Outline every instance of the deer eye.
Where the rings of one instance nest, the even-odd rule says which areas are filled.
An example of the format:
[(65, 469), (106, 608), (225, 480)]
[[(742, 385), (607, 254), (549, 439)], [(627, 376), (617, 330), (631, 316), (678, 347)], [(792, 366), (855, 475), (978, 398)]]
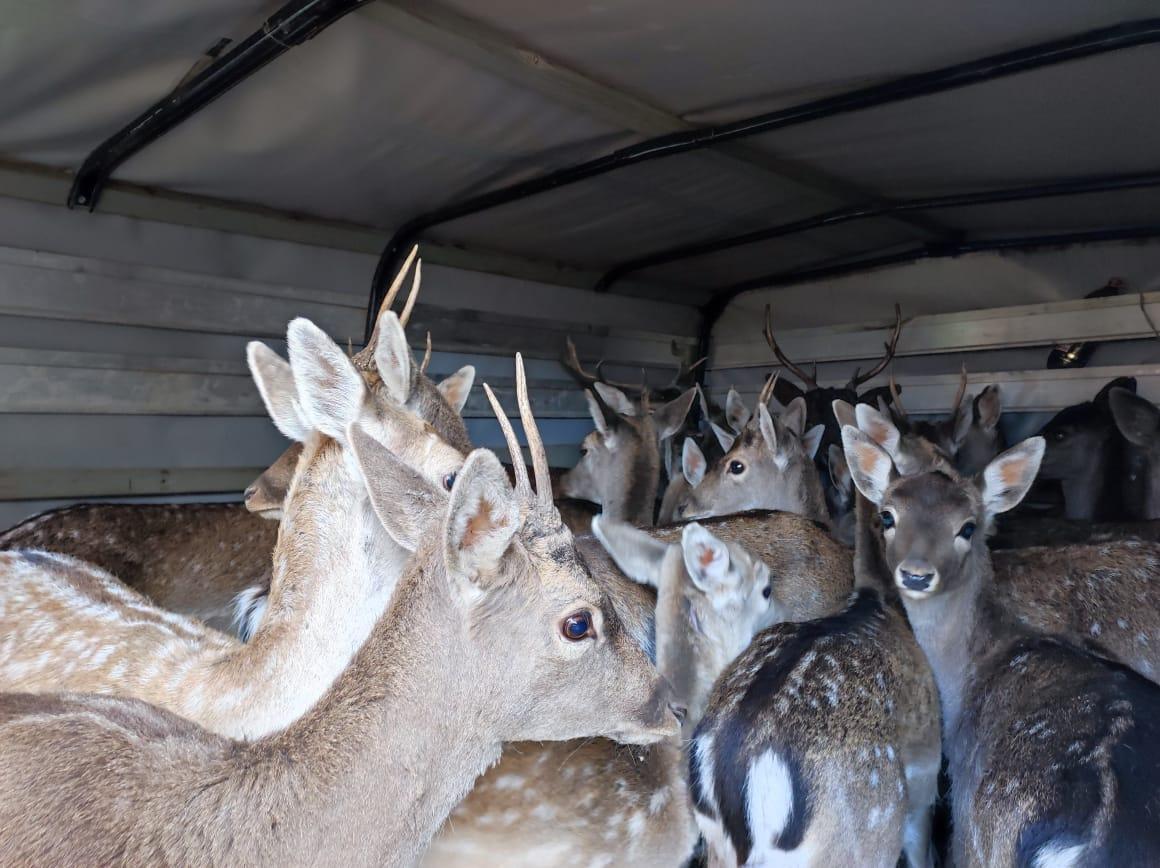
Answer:
[(958, 532), (958, 536), (967, 541), (971, 540), (976, 530), (976, 524), (973, 522), (966, 522)]
[(770, 599), (772, 591), (771, 585), (767, 585), (763, 590), (762, 594), (765, 599)]
[(562, 623), (562, 633), (567, 640), (574, 641), (580, 641), (586, 638), (595, 637), (595, 632), (593, 628), (591, 614), (586, 611), (581, 611), (568, 616)]
[(745, 472), (746, 467), (744, 463), (738, 460), (732, 460), (728, 467), (728, 472), (733, 475), (739, 475)]
[(442, 481), (443, 486), (446, 491), (450, 492), (452, 489), (457, 477), (457, 473), (453, 472), (446, 475), (445, 476)]
[(883, 530), (889, 530), (895, 528), (895, 518), (892, 512), (887, 511), (883, 511), (880, 515)]
[(585, 447), (580, 447), (579, 452), (580, 456), (582, 457), (588, 454), (588, 449)]

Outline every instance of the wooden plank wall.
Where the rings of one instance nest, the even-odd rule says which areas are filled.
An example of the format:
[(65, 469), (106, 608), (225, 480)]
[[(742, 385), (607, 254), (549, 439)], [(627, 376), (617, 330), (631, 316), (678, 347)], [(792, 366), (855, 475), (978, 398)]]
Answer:
[[(266, 417), (244, 363), (244, 346), (249, 339), (262, 339), (282, 353), (285, 325), (294, 316), (308, 316), (343, 344), (359, 345), (373, 255), (100, 214), (74, 213), (57, 206), (0, 198), (0, 527), (50, 504), (103, 496), (171, 497), (193, 493), (231, 498), (286, 446)], [(428, 329), (436, 345), (430, 370), (436, 380), (471, 362), (512, 410), (513, 353), (520, 349), (526, 356), (537, 416), (555, 463), (574, 461), (576, 445), (589, 427), (583, 398), (558, 361), (567, 334), (574, 337), (582, 357), (649, 371), (654, 382), (667, 380), (675, 364), (671, 343), (691, 352), (698, 320), (696, 310), (676, 305), (595, 295), (583, 290), (425, 264), (423, 292), (408, 333), (420, 355)], [(479, 445), (498, 445), (503, 439), (478, 386), (465, 409), (473, 437)]]

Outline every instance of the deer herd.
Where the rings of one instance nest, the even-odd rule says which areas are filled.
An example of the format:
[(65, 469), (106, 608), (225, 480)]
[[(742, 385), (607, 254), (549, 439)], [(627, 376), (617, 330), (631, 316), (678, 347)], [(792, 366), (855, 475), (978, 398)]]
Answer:
[[(1160, 517), (1160, 412), (1125, 379), (1057, 415), (1039, 435), (1003, 449), (998, 386), (968, 396), (966, 370), (947, 419), (911, 419), (898, 385), (859, 391), (888, 368), (904, 325), (899, 311), (884, 358), (841, 388), (824, 387), (780, 350), (767, 312), (765, 336), (785, 376), (769, 376), (752, 407), (733, 389), (718, 406), (682, 371), (663, 389), (625, 385), (583, 367), (569, 341), (564, 364), (582, 384), (594, 425), (575, 467), (555, 477), (534, 418), (522, 358), (515, 355), (515, 399), (532, 468), (496, 395), (483, 386), (507, 443), (512, 466), (471, 444), (461, 413), (475, 380), (471, 366), (436, 384), (413, 357), (404, 330), (420, 286), (414, 250), (390, 290), (368, 346), (351, 356), (307, 319), (288, 324), (288, 361), (257, 341), (248, 346), (248, 365), (272, 421), (294, 445), (247, 490), (243, 504), (85, 505), (39, 515), (0, 536), (0, 864), (273, 864), (682, 866), (703, 858), (711, 866), (1160, 865), (1160, 545), (1149, 521)], [(1059, 493), (1064, 519), (1037, 518), (1025, 498)], [(401, 315), (390, 310), (413, 264), (415, 277)]]

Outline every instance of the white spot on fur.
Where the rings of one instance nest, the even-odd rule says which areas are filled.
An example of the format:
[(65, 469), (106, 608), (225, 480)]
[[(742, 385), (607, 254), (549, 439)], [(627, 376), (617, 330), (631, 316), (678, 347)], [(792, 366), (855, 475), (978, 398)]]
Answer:
[(1090, 632), (1092, 636), (1099, 636), (1101, 632), (1101, 625), (1097, 622), (1093, 622), (1090, 628)]
[(753, 842), (771, 842), (782, 834), (792, 818), (794, 809), (792, 776), (786, 763), (773, 751), (767, 751), (759, 756), (750, 767), (747, 784), (748, 821)]
[(1082, 855), (1086, 845), (1063, 846), (1055, 843), (1049, 843), (1038, 849), (1033, 864), (1034, 868), (1071, 868), (1076, 865)]

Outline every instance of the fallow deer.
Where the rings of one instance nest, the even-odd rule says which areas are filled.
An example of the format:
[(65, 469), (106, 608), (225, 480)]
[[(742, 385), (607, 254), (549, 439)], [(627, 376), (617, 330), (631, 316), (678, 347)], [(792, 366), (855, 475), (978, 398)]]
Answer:
[[(691, 816), (686, 794), (684, 757), (676, 741), (639, 752), (605, 740), (579, 742), (510, 744), (499, 761), (452, 814), (425, 861), (432, 868), (477, 865), (502, 853), (505, 867), (552, 865), (579, 852), (591, 865), (675, 866), (688, 854)], [(655, 625), (658, 664), (689, 709), (684, 728), (687, 735), (698, 718), (715, 674), (741, 646), (757, 614), (769, 620), (799, 621), (841, 608), (853, 586), (849, 552), (803, 517), (786, 513), (753, 513), (708, 520), (686, 540), (686, 525), (636, 530), (600, 517), (595, 527), (630, 575), (659, 585)], [(702, 592), (685, 570), (720, 570), (726, 562), (716, 556), (728, 552), (729, 574), (740, 582)], [(687, 565), (687, 542), (694, 543), (692, 554), (714, 552), (714, 559), (702, 567)], [(609, 569), (579, 539), (578, 548), (596, 574)], [(608, 581), (610, 590), (632, 583)]]
[(944, 749), (949, 761), (954, 822), (953, 863), (960, 866), (1031, 865), (1152, 865), (1160, 861), (1160, 792), (1155, 785), (1160, 768), (1160, 688), (1129, 669), (1092, 654), (1065, 639), (1038, 633), (1023, 626), (996, 596), (989, 554), (980, 531), (993, 516), (1016, 506), (1034, 480), (1044, 449), (1043, 437), (1030, 438), (1000, 455), (973, 481), (945, 469), (899, 477), (888, 453), (866, 434), (848, 425), (843, 430), (846, 453), (858, 490), (881, 511), (885, 557), (918, 640), (930, 662), (938, 686), (944, 721)]
[[(390, 607), (346, 671), (311, 710), (281, 733), (249, 743), (232, 741), (139, 701), (111, 697), (10, 695), (0, 698), (0, 861), (9, 864), (413, 864), (477, 775), (496, 760), (503, 740), (575, 738), (598, 734), (641, 745), (672, 737), (678, 728), (666, 685), (577, 560), (572, 540), (552, 504), (545, 451), (535, 429), (517, 356), (521, 413), (535, 465), (536, 491), (519, 461), (514, 493), (496, 456), (481, 449), (468, 456), (448, 495), (393, 456), (357, 421), (343, 432), (385, 531), (403, 547), (416, 550)], [(328, 519), (292, 494), (285, 521), (325, 523)], [(302, 535), (283, 533), (279, 553), (292, 559), (301, 555)]]
[[(931, 865), (931, 812), (937, 789), (939, 762), (938, 698), (930, 671), (900, 612), (891, 601), (878, 572), (865, 568), (854, 570), (854, 594), (842, 605), (814, 606), (803, 623), (784, 623), (762, 632), (721, 676), (690, 748), (690, 785), (698, 823), (710, 847), (710, 865), (895, 865), (901, 850), (910, 865)], [(848, 589), (853, 566), (844, 548), (841, 571)], [(838, 546), (814, 525), (813, 540)]]
[[(1160, 543), (1154, 539), (1126, 539), (1119, 536), (1084, 544), (1023, 546), (993, 553), (996, 595), (1019, 622), (1038, 631), (1068, 636), (1075, 643), (1095, 647), (1153, 681), (1160, 681)], [(891, 456), (896, 471), (905, 477), (932, 470), (951, 471), (950, 459), (925, 440), (912, 434), (900, 434), (883, 415), (866, 406), (857, 408), (856, 425)], [(849, 408), (834, 407), (840, 418), (850, 418)]]
[[(259, 521), (237, 505), (209, 504), (153, 505), (89, 504), (49, 512), (27, 521), (0, 536), (0, 550), (37, 549), (69, 555), (91, 563), (112, 574), (165, 609), (201, 619), (212, 626), (248, 637), (256, 628), (256, 617), (266, 605), (271, 576), (271, 557), (277, 532), (275, 523)], [(472, 447), (461, 413), (475, 378), (474, 367), (465, 366), (436, 385), (412, 365), (404, 405), (430, 423), (444, 440), (466, 454)], [(294, 444), (246, 490), (246, 509), (268, 518), (278, 518), (301, 445)], [(352, 358), (374, 392), (383, 389), (375, 360), (383, 320), (397, 297), (418, 250), (413, 249), (387, 293), (370, 342)], [(417, 266), (400, 320), (405, 325), (421, 288), (421, 261)]]
[(756, 411), (730, 449), (706, 471), (696, 487), (691, 487), (685, 500), (674, 508), (674, 516), (680, 518), (698, 518), (757, 509), (775, 509), (795, 512), (825, 523), (829, 523), (830, 517), (814, 458), (824, 432), (821, 424), (805, 432), (806, 405), (803, 399), (795, 398), (777, 418), (771, 414), (766, 403), (777, 377), (769, 380), (757, 403)]
[(274, 422), (284, 434), (304, 444), (273, 559), (274, 580), (262, 627), (244, 646), (189, 619), (160, 610), (107, 575), (98, 577), (75, 561), (38, 554), (7, 553), (1, 562), (8, 588), (0, 618), (8, 650), (0, 659), (0, 683), (6, 691), (43, 692), (69, 690), (134, 696), (175, 711), (217, 732), (253, 738), (283, 727), (312, 705), (349, 661), (388, 602), (409, 553), (383, 531), (345, 433), (356, 421), (437, 485), (450, 489), (464, 456), (437, 436), (432, 426), (400, 406), (410, 377), (410, 355), (398, 318), (388, 312), (377, 347), (380, 389), (373, 389), (338, 346), (308, 320), (294, 320), (288, 329), (289, 365), (260, 342), (248, 347), (250, 368)]
[(647, 526), (653, 525), (660, 480), (662, 442), (673, 435), (682, 427), (697, 392), (691, 388), (671, 401), (652, 410), (645, 393), (639, 408), (621, 390), (597, 381), (592, 390), (585, 392), (595, 429), (584, 438), (579, 462), (560, 479), (560, 496), (587, 500), (601, 505), (603, 514), (612, 519)]
[(1124, 504), (1129, 518), (1149, 520), (1160, 518), (1160, 411), (1152, 402), (1124, 388), (1112, 388), (1109, 394), (1109, 406), (1117, 428), (1127, 442), (1125, 454)]

